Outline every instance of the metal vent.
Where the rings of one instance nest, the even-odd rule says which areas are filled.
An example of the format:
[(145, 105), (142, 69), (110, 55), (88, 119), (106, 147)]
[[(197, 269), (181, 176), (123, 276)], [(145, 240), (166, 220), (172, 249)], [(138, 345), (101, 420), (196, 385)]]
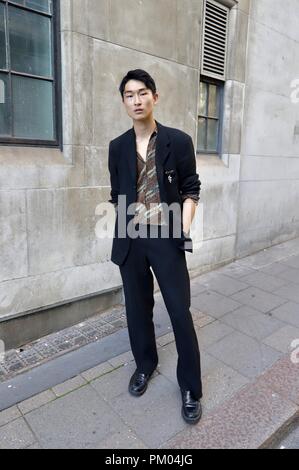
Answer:
[(225, 6), (213, 0), (205, 0), (204, 17), (203, 40), (202, 67), (202, 73), (203, 75), (219, 79), (225, 81), (227, 47), (229, 13), (229, 9)]

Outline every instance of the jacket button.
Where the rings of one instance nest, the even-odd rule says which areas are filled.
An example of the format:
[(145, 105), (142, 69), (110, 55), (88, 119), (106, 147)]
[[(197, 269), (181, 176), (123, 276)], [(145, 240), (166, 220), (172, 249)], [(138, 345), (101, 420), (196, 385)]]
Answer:
[(135, 184), (133, 187), (134, 190), (138, 188), (137, 187)]

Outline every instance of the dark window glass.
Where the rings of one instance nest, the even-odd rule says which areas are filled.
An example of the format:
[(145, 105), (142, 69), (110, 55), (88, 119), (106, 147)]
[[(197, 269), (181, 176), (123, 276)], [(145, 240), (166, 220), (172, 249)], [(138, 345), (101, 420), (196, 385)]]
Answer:
[(201, 151), (202, 150), (205, 148), (206, 134), (206, 119), (204, 118), (199, 117), (198, 122), (198, 147)]
[(218, 142), (218, 120), (214, 120), (208, 119), (207, 142), (207, 151), (212, 152), (217, 152)]
[(45, 76), (49, 77), (52, 76), (52, 69), (51, 22), (50, 18), (31, 12), (12, 7), (9, 7), (9, 33), (11, 60), (11, 67), (13, 71), (34, 75)]
[(52, 0), (13, 0), (13, 2), (26, 7), (47, 13), (52, 13)]
[[(13, 102), (14, 130), (15, 134), (22, 138), (52, 140), (54, 136), (52, 113), (48, 113), (53, 107), (53, 88), (51, 82), (18, 76), (13, 76)], [(23, 118), (26, 114), (26, 119)]]
[(52, 13), (52, 1), (48, 0), (25, 0), (25, 6), (34, 9), (47, 13)]
[(208, 110), (208, 116), (211, 117), (218, 118), (219, 116), (219, 88), (215, 85), (210, 84), (209, 87), (209, 91)]

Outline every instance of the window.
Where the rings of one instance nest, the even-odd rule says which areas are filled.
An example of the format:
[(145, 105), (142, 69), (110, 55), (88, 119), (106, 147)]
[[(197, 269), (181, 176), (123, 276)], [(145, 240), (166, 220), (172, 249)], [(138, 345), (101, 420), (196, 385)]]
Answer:
[(221, 133), (224, 86), (226, 78), (227, 47), (228, 39), (229, 15), (229, 8), (237, 3), (233, 0), (204, 0), (203, 23), (202, 53), (201, 72), (201, 77), (199, 94), (198, 113), (198, 126), (197, 151), (201, 153), (217, 154), (221, 153), (220, 140)]
[(202, 79), (200, 83), (199, 98), (198, 132), (198, 139), (197, 137), (198, 146), (197, 151), (201, 153), (214, 153), (219, 154), (221, 149), (220, 148), (221, 122), (223, 93), (223, 84), (210, 80), (206, 80)]
[(61, 140), (61, 110), (59, 65), (60, 59), (59, 46), (59, 1), (47, 0), (0, 0), (0, 143), (9, 144), (58, 146)]

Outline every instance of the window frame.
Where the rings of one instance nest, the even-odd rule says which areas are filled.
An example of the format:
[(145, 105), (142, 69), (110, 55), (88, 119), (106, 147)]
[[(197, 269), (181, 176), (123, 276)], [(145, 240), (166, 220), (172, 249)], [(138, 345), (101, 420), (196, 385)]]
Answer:
[[(197, 154), (208, 155), (213, 155), (220, 156), (222, 152), (222, 144), (223, 122), (224, 96), (225, 86), (225, 82), (209, 77), (204, 76), (200, 76), (200, 82), (205, 83), (209, 85), (216, 85), (219, 89), (219, 104), (218, 119), (209, 116), (208, 114), (204, 115), (197, 113), (197, 148), (196, 150)], [(219, 123), (217, 139), (217, 147), (216, 151), (207, 150), (207, 124), (205, 127), (205, 141), (204, 150), (199, 148), (198, 143), (198, 135), (199, 119), (204, 118), (206, 123), (210, 119), (218, 120)], [(209, 96), (209, 91), (207, 97), (207, 108), (208, 110)], [(198, 110), (199, 108), (199, 99), (198, 101)]]
[[(51, 31), (53, 43), (52, 52), (53, 74), (53, 94), (54, 98), (53, 101), (52, 114), (54, 121), (54, 127), (56, 138), (55, 140), (33, 139), (20, 138), (14, 137), (0, 136), (0, 146), (10, 146), (59, 148), (62, 150), (63, 145), (62, 128), (62, 104), (61, 81), (61, 49), (60, 26), (60, 0), (53, 0), (52, 5), (53, 10), (51, 14), (43, 12), (39, 10), (15, 3), (13, 0), (0, 0), (0, 3), (5, 6), (10, 5), (26, 11), (37, 13), (44, 17), (51, 18)], [(6, 69), (0, 69), (0, 72), (6, 73), (9, 76), (14, 75), (18, 75), (22, 77), (39, 78), (42, 80), (49, 81), (44, 77), (24, 73), (12, 72), (11, 68)], [(6, 41), (6, 49), (9, 54), (8, 36), (9, 32), (7, 32)], [(10, 96), (12, 99), (12, 86), (10, 92)], [(13, 81), (10, 78), (10, 87)], [(7, 12), (7, 8), (5, 8), (5, 15)]]

